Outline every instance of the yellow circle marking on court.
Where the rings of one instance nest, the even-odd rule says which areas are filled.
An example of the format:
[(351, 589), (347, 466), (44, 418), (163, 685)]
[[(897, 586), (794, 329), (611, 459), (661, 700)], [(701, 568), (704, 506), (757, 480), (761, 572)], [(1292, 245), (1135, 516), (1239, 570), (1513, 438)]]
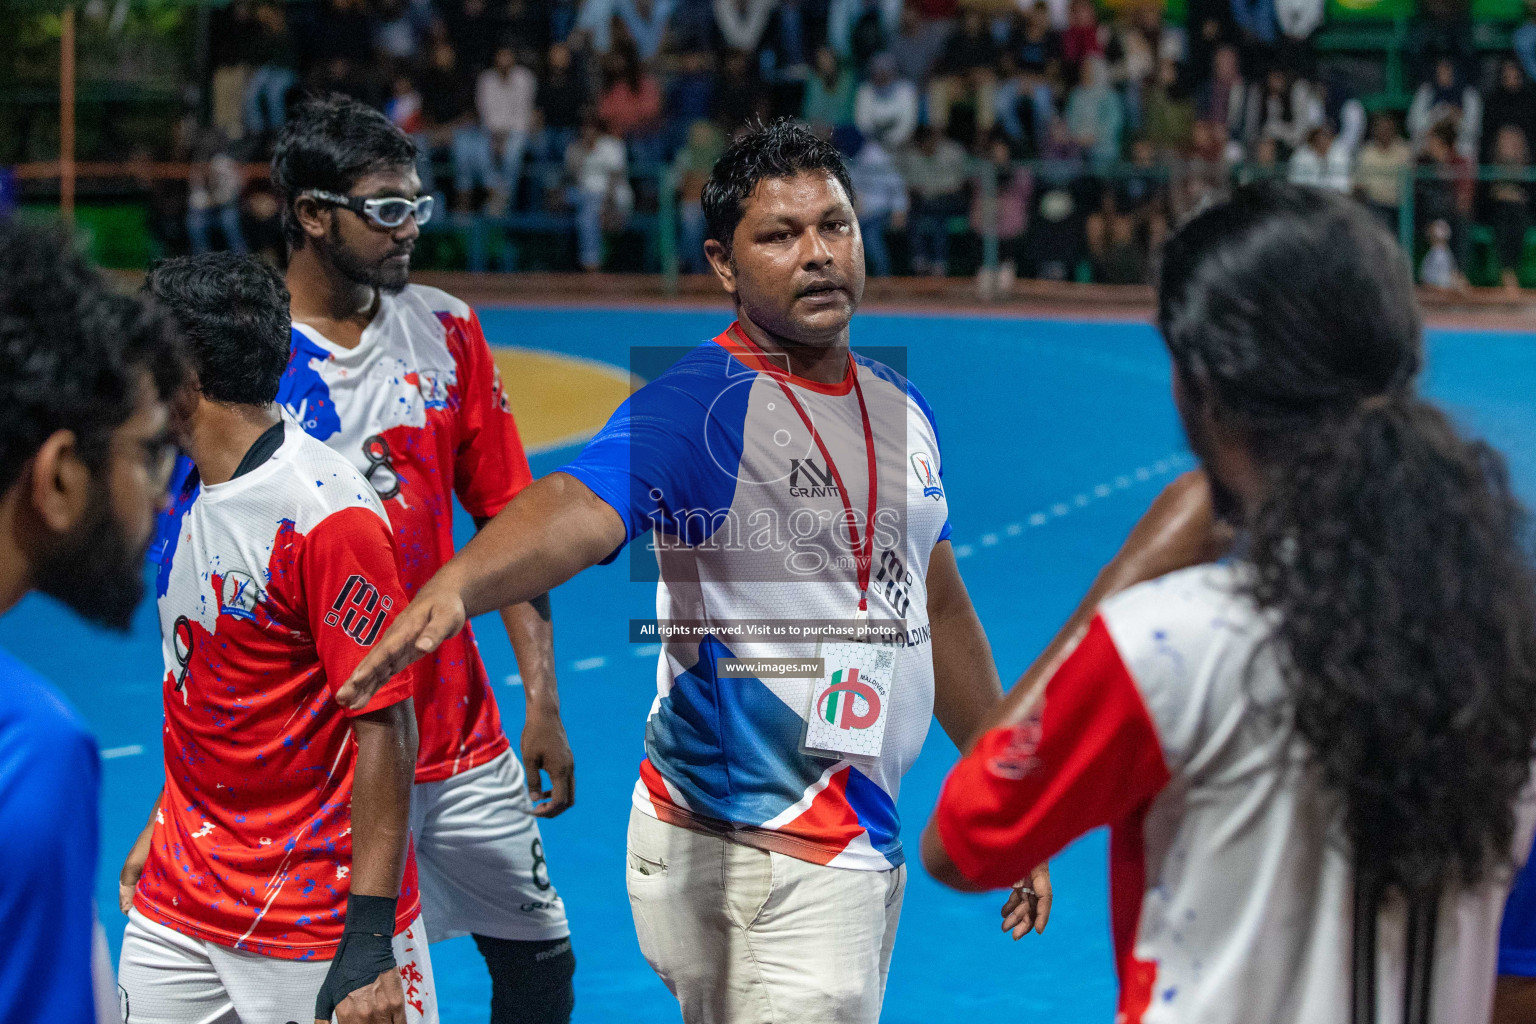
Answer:
[(496, 345), (493, 354), (525, 448), (531, 454), (584, 442), (599, 430), (613, 411), (643, 382), (618, 366), (547, 351)]

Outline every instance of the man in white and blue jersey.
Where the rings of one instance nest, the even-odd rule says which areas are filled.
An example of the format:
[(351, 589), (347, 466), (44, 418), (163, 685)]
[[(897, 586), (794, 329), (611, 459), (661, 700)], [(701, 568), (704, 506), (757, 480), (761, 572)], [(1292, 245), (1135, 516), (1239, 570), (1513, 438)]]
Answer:
[[(629, 826), (627, 881), (642, 952), (680, 1001), (685, 1022), (874, 1023), (878, 1018), (906, 877), (895, 802), (901, 777), (916, 758), (933, 715), (962, 748), (1000, 698), (997, 670), (951, 553), (942, 454), (932, 412), (916, 388), (889, 366), (849, 351), (849, 323), (864, 289), (864, 256), (847, 173), (834, 149), (802, 127), (783, 120), (748, 133), (721, 156), (703, 196), (710, 232), (705, 254), (737, 309), (736, 323), (688, 353), (630, 398), (570, 465), (529, 487), (425, 587), (337, 699), (364, 700), (383, 679), (460, 630), (467, 615), (543, 592), (653, 529), (660, 574), (656, 617), (668, 627)], [(1010, 922), (1043, 925), (1049, 905), (1030, 894)], [(1034, 881), (1043, 898), (1049, 881), (1041, 869)]]

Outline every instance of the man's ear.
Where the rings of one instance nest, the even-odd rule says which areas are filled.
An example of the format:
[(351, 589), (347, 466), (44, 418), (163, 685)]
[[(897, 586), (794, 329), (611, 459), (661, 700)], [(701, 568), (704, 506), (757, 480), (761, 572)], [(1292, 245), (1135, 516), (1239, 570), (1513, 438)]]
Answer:
[(304, 234), (312, 239), (323, 239), (328, 231), (331, 211), (312, 196), (302, 195), (294, 200), (293, 210), (296, 220)]
[(722, 243), (715, 239), (706, 239), (704, 247), (705, 254), (726, 292), (734, 297), (736, 293), (735, 270), (733, 261)]
[(80, 457), (77, 437), (72, 430), (58, 430), (48, 437), (33, 458), (25, 475), (33, 507), (41, 523), (54, 534), (66, 534), (78, 524), (89, 503), (92, 474)]

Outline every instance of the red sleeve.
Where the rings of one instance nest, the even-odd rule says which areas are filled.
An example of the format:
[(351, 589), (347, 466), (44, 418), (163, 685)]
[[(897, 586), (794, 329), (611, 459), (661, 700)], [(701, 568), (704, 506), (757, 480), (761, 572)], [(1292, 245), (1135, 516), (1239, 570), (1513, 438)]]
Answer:
[(514, 496), (531, 482), (531, 473), (514, 418), (510, 410), (495, 363), (477, 316), (471, 310), (467, 318), (445, 317), (449, 340), (458, 364), (459, 432), (455, 461), (455, 491), (470, 516), (487, 519), (499, 513)]
[(1149, 800), (1170, 780), (1160, 742), (1140, 693), (1120, 657), (1101, 617), (1095, 617), (1083, 639), (1048, 681), (1042, 703), (1024, 723), (991, 729), (949, 774), (934, 817), (947, 854), (967, 879), (993, 888), (1011, 885), (1088, 830), (1117, 822)]
[[(391, 617), (406, 606), (406, 599), (396, 571), (393, 535), (381, 516), (367, 507), (351, 507), (332, 514), (304, 536), (299, 562), (308, 621), (330, 691), (338, 690), (387, 628)], [(413, 674), (408, 670), (394, 677), (363, 709), (348, 714), (363, 714), (393, 705), (413, 695)]]

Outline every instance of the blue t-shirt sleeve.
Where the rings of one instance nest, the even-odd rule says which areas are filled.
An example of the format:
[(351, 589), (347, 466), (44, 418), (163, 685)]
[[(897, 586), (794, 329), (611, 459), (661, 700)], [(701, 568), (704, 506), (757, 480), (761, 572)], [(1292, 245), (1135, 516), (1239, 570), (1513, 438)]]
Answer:
[(574, 460), (559, 470), (578, 479), (618, 513), (625, 526), (625, 545), (654, 527), (692, 544), (704, 540), (734, 499), (742, 446), (742, 427), (751, 380), (712, 379), (712, 374), (696, 372), (658, 378), (627, 399)]
[(1501, 927), (1498, 966), (1498, 974), (1528, 977), (1536, 977), (1536, 867), (1529, 858), (1517, 876), (1515, 884), (1507, 900)]
[(0, 657), (0, 806), (0, 835), (6, 835), (6, 870), (0, 880), (0, 933), (13, 937), (0, 961), (0, 1021), (47, 1020), (81, 1024), (94, 1021), (92, 949), (95, 916), (93, 894), (97, 863), (100, 765), (96, 744), (76, 713), (43, 681), (8, 658)]

